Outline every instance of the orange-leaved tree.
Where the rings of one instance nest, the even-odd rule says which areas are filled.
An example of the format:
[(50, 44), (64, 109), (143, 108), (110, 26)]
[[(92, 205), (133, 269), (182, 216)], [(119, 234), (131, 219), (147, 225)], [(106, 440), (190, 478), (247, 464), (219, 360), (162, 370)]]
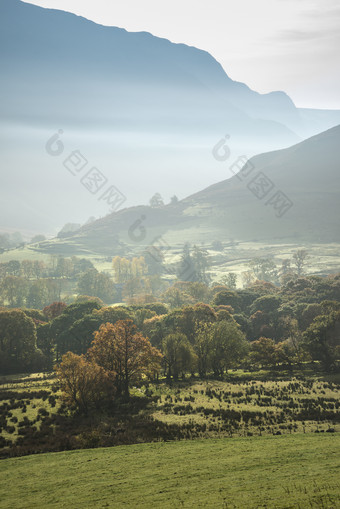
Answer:
[(112, 371), (108, 372), (94, 362), (86, 359), (84, 355), (77, 355), (71, 352), (67, 352), (62, 358), (62, 362), (54, 368), (55, 369), (65, 401), (70, 404), (76, 406), (79, 412), (87, 414), (90, 406), (96, 406), (104, 400), (112, 398), (115, 392), (114, 375)]
[(108, 323), (101, 325), (100, 329), (95, 334), (95, 338), (88, 352), (88, 358), (109, 372), (114, 372), (117, 390), (119, 394), (123, 394), (127, 399), (129, 396), (129, 386), (141, 380), (144, 376), (149, 377), (154, 375), (160, 370), (162, 355), (159, 350), (152, 346), (149, 340), (137, 331), (136, 327), (131, 320), (120, 320), (114, 324)]

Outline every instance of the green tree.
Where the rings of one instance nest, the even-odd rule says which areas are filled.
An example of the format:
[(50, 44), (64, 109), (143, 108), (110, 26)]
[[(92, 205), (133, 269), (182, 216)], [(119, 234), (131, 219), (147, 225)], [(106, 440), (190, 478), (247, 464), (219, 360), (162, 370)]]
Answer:
[(213, 344), (213, 336), (211, 324), (207, 323), (202, 323), (197, 326), (195, 339), (194, 348), (197, 358), (197, 365), (199, 374), (201, 378), (205, 378), (207, 374), (211, 367), (211, 360)]
[(235, 321), (219, 321), (212, 325), (211, 336), (211, 366), (216, 377), (223, 375), (224, 371), (237, 366), (246, 356), (248, 352), (248, 345), (244, 335)]
[(217, 293), (216, 293), (213, 299), (212, 304), (213, 306), (228, 305), (232, 307), (235, 311), (239, 311), (240, 307), (241, 300), (237, 292), (229, 290), (223, 290)]
[(79, 294), (95, 296), (103, 300), (104, 302), (109, 303), (113, 302), (115, 298), (115, 291), (114, 284), (110, 277), (106, 274), (100, 273), (95, 269), (89, 269), (79, 277), (78, 281), (77, 290)]
[(49, 302), (49, 294), (47, 286), (45, 280), (37, 280), (30, 283), (27, 299), (27, 306), (37, 309), (43, 309)]
[(309, 352), (314, 360), (320, 361), (325, 369), (331, 369), (335, 366), (336, 360), (340, 359), (340, 311), (330, 312), (330, 315), (321, 315), (316, 318), (304, 333), (304, 343), (306, 348)]
[(1, 299), (3, 303), (7, 303), (11, 307), (21, 307), (24, 305), (28, 291), (28, 285), (27, 281), (23, 278), (15, 276), (5, 276), (0, 285), (0, 291)]
[(96, 309), (100, 309), (100, 305), (95, 301), (89, 301), (85, 302), (77, 303), (72, 304), (65, 308), (61, 315), (60, 315), (53, 320), (50, 325), (51, 340), (56, 344), (56, 359), (58, 363), (61, 356), (71, 350), (72, 350), (72, 346), (77, 339), (76, 337), (71, 335), (70, 331), (74, 323), (85, 316), (91, 314)]
[(40, 369), (43, 362), (42, 353), (37, 347), (36, 342), (36, 328), (33, 320), (26, 315), (23, 311), (16, 309), (11, 310), (0, 310), (0, 373), (19, 372), (25, 370)]
[(184, 373), (192, 369), (195, 359), (195, 355), (192, 347), (186, 336), (181, 333), (174, 333), (165, 337), (162, 343), (163, 362), (166, 367), (168, 381), (173, 377), (176, 381), (180, 373)]
[(254, 364), (263, 367), (275, 366), (278, 361), (278, 351), (276, 346), (274, 340), (266, 337), (260, 337), (259, 339), (251, 343), (251, 359)]

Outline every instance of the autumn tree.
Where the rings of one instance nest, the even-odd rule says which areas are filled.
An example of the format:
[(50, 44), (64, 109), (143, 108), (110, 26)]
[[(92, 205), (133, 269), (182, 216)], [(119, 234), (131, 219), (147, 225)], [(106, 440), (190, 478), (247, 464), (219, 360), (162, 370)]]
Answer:
[(89, 358), (107, 371), (115, 373), (115, 380), (118, 394), (123, 394), (125, 398), (129, 398), (129, 388), (132, 383), (138, 382), (144, 377), (149, 377), (155, 375), (160, 369), (162, 354), (155, 348), (151, 344), (141, 333), (137, 332), (136, 327), (131, 320), (122, 320), (113, 325), (109, 323), (103, 324), (95, 334), (95, 338), (91, 348), (88, 353)]
[(43, 313), (48, 321), (52, 320), (58, 316), (64, 311), (67, 306), (64, 302), (54, 302), (48, 306), (44, 307), (43, 312)]
[(112, 399), (115, 393), (114, 376), (115, 375), (113, 371), (108, 372), (93, 361), (86, 359), (84, 355), (79, 356), (71, 352), (69, 352), (62, 356), (62, 361), (59, 365), (55, 366), (55, 369), (63, 395), (65, 401), (75, 407), (80, 413), (87, 414), (91, 406), (97, 406), (108, 398)]

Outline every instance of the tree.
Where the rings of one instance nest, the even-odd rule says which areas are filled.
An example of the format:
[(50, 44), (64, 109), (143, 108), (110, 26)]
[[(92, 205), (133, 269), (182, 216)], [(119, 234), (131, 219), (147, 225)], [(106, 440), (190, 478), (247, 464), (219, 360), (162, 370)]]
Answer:
[(180, 260), (177, 266), (176, 271), (177, 278), (181, 281), (197, 281), (197, 277), (195, 264), (193, 258), (192, 258), (189, 244), (186, 243), (183, 248)]
[(232, 290), (236, 290), (237, 282), (237, 275), (234, 273), (230, 272), (221, 278), (221, 280), (222, 284), (226, 286), (227, 288)]
[(50, 331), (50, 323), (40, 323), (36, 325), (37, 329), (37, 346), (42, 352), (44, 356), (44, 362), (43, 366), (42, 366), (44, 370), (50, 370), (53, 368), (55, 353), (55, 343)]
[(297, 250), (293, 255), (293, 262), (295, 265), (299, 276), (303, 273), (303, 269), (308, 258), (308, 254), (307, 250), (301, 249), (302, 250)]
[(315, 318), (304, 334), (304, 343), (306, 348), (309, 352), (314, 360), (320, 361), (325, 369), (330, 369), (334, 367), (335, 363), (340, 357), (340, 311), (334, 311), (327, 315), (322, 315)]
[(254, 363), (264, 367), (272, 366), (277, 364), (278, 360), (277, 349), (274, 340), (266, 337), (260, 337), (259, 339), (251, 343), (251, 358)]
[(29, 289), (27, 297), (27, 306), (33, 308), (38, 309), (42, 309), (48, 302), (48, 289), (45, 280), (36, 280), (31, 283)]
[(185, 335), (181, 333), (173, 333), (175, 334), (170, 334), (165, 337), (162, 343), (163, 361), (167, 370), (167, 379), (170, 380), (172, 376), (176, 380), (178, 379), (179, 373), (183, 373), (192, 368), (195, 356), (192, 346)]
[(201, 282), (177, 281), (173, 286), (173, 288), (177, 289), (181, 292), (192, 297), (193, 301), (197, 302), (206, 303), (210, 302), (210, 291), (209, 287), (205, 284)]
[(212, 303), (213, 306), (227, 305), (231, 306), (234, 310), (239, 310), (240, 302), (240, 298), (237, 292), (229, 290), (223, 290), (217, 293), (216, 293)]
[(155, 193), (150, 200), (149, 203), (152, 208), (156, 208), (164, 206), (164, 202), (160, 194), (161, 193)]
[(19, 261), (15, 260), (10, 260), (7, 264), (7, 274), (15, 276), (19, 276), (20, 274), (21, 265)]
[(1, 299), (3, 303), (7, 302), (10, 307), (20, 307), (24, 305), (28, 291), (28, 285), (27, 281), (23, 278), (15, 276), (9, 275), (4, 278), (0, 285), (0, 291)]
[(78, 281), (77, 290), (79, 294), (95, 296), (103, 300), (104, 302), (109, 303), (113, 302), (115, 298), (115, 292), (114, 283), (108, 275), (103, 273), (99, 273), (96, 269), (89, 269), (79, 277)]
[(43, 312), (43, 313), (49, 322), (58, 316), (64, 311), (67, 306), (64, 302), (54, 302), (48, 306), (44, 307)]
[(98, 317), (102, 325), (103, 324), (108, 322), (114, 324), (119, 321), (124, 320), (132, 320), (132, 312), (128, 308), (120, 306), (116, 306), (112, 307), (103, 307), (97, 310), (93, 310), (93, 316)]
[(86, 359), (83, 355), (79, 356), (69, 352), (63, 356), (61, 363), (55, 367), (56, 374), (58, 378), (64, 399), (67, 403), (75, 406), (80, 413), (87, 414), (91, 405), (97, 405), (109, 397), (113, 397), (115, 391), (114, 382), (114, 373), (106, 371), (94, 362)]
[(33, 277), (35, 273), (34, 270), (34, 262), (31, 260), (23, 260), (21, 263), (21, 268), (24, 276), (27, 278)]
[(59, 256), (57, 262), (56, 268), (55, 271), (55, 275), (58, 277), (70, 277), (73, 275), (74, 271), (74, 266), (72, 260), (69, 258), (65, 258), (61, 256)]
[(115, 275), (114, 277), (116, 284), (123, 286), (123, 297), (131, 300), (135, 294), (143, 291), (148, 284), (144, 277), (148, 271), (148, 267), (145, 261), (144, 257), (135, 257), (131, 260), (117, 256), (113, 258), (113, 267)]
[(174, 286), (172, 286), (165, 291), (161, 296), (164, 301), (170, 305), (171, 309), (179, 308), (185, 305), (194, 303), (194, 299), (190, 295)]
[(23, 311), (17, 309), (0, 311), (0, 372), (4, 373), (19, 372), (25, 370), (36, 369), (40, 369), (42, 361), (42, 352), (37, 348), (36, 341), (36, 328), (33, 320), (26, 315)]
[(252, 284), (255, 280), (255, 275), (254, 277), (253, 271), (250, 270), (242, 272), (241, 276), (243, 284), (244, 287), (247, 288), (252, 285)]
[(211, 324), (207, 323), (200, 323), (196, 330), (196, 337), (194, 347), (197, 358), (198, 371), (201, 378), (204, 378), (210, 368), (211, 363), (212, 341), (212, 331)]
[(261, 311), (265, 313), (269, 313), (273, 315), (276, 313), (281, 303), (281, 298), (275, 295), (265, 295), (256, 299), (252, 304), (250, 308), (250, 312), (253, 314), (257, 311)]
[(160, 247), (153, 245), (154, 246), (149, 246), (147, 250), (143, 252), (143, 257), (147, 266), (147, 273), (152, 276), (155, 275), (159, 275), (163, 274), (164, 270), (164, 255)]
[(71, 352), (78, 354), (85, 354), (90, 347), (94, 338), (94, 334), (98, 329), (102, 322), (99, 316), (94, 313), (90, 314), (87, 314), (78, 320), (73, 323), (69, 329), (68, 334), (68, 347)]
[(51, 338), (56, 346), (56, 352), (57, 362), (63, 354), (71, 350), (74, 345), (74, 341), (78, 342), (78, 336), (72, 336), (69, 332), (76, 321), (91, 313), (96, 309), (100, 309), (100, 305), (95, 301), (86, 301), (88, 302), (75, 303), (70, 305), (65, 308), (61, 315), (60, 315), (53, 320), (50, 325), (50, 330)]
[(144, 338), (141, 333), (136, 331), (136, 327), (131, 320), (122, 320), (113, 325), (109, 323), (102, 325), (96, 333), (92, 346), (88, 352), (89, 358), (108, 371), (115, 373), (115, 380), (118, 394), (123, 394), (127, 399), (129, 396), (129, 388), (132, 383), (138, 382), (144, 377), (149, 377), (156, 374), (160, 370), (160, 366), (162, 355), (157, 349), (152, 346), (148, 339)]
[(194, 246), (192, 257), (195, 268), (196, 277), (196, 281), (202, 282), (207, 284), (210, 280), (210, 276), (206, 272), (209, 267), (208, 254), (207, 250), (199, 248), (196, 246)]
[(225, 370), (238, 366), (239, 362), (244, 358), (248, 352), (248, 345), (244, 335), (237, 324), (234, 320), (230, 321), (219, 321), (213, 324), (211, 328), (211, 366), (215, 376), (222, 376)]
[(198, 248), (197, 246), (194, 246), (193, 251), (191, 251), (189, 244), (185, 244), (181, 256), (180, 261), (177, 266), (176, 273), (177, 276), (180, 281), (189, 281), (193, 282), (196, 281), (206, 283), (209, 281), (209, 277), (206, 271), (209, 266), (208, 259), (208, 254), (206, 250)]
[(256, 278), (260, 280), (268, 282), (270, 281), (275, 282), (277, 279), (277, 269), (274, 261), (269, 258), (255, 258), (248, 264), (253, 273)]
[(177, 204), (178, 202), (178, 197), (175, 195), (173, 195), (170, 200), (171, 205)]

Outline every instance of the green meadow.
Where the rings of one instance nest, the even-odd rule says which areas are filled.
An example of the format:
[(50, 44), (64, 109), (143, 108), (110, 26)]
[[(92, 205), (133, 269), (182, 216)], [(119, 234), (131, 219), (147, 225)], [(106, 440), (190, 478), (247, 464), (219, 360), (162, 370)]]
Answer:
[(339, 493), (340, 481), (340, 438), (338, 434), (295, 434), (291, 435), (214, 439), (155, 443), (43, 454), (0, 461), (0, 508), (5, 509), (56, 508), (183, 508), (290, 508), (295, 509), (340, 507)]

